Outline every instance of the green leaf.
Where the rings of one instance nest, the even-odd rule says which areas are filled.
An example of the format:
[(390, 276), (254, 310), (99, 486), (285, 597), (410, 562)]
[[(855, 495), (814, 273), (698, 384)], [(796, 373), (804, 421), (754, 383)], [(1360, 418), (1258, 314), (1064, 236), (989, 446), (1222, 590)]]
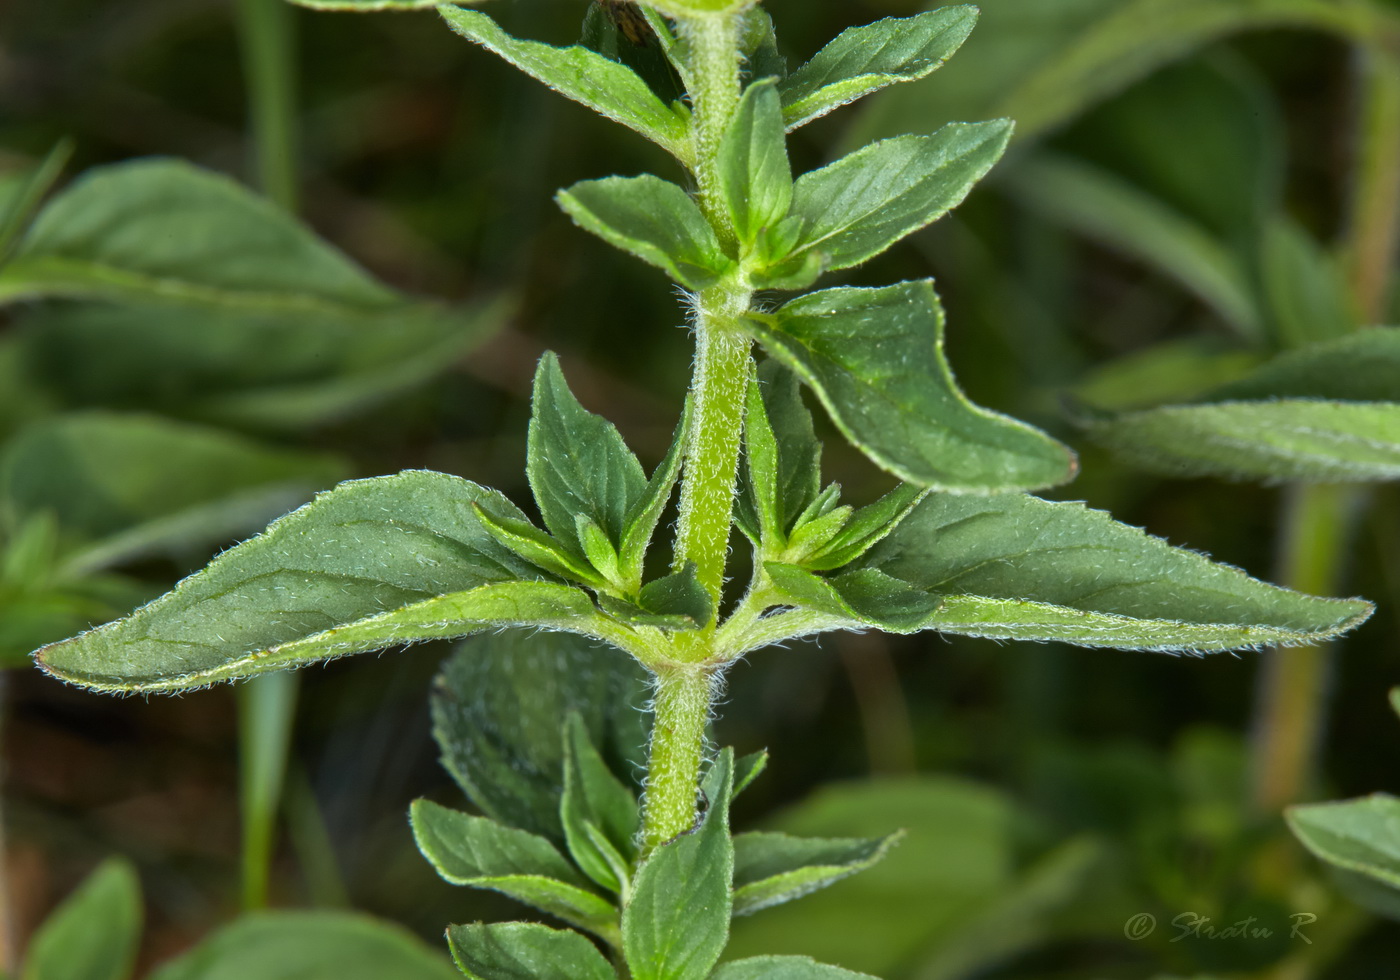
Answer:
[(790, 254), (800, 257), (803, 252), (821, 253), (828, 269), (844, 269), (864, 262), (953, 209), (998, 160), (1010, 139), (1011, 123), (1007, 119), (986, 122), (949, 124), (931, 136), (900, 137), (872, 144), (829, 165), (800, 177), (795, 183), (791, 213), (803, 220), (801, 234)]
[(434, 686), (431, 702), (435, 738), (441, 750), (444, 765), (476, 806), (495, 819), (563, 842), (564, 834), (559, 814), (563, 787), (564, 757), (560, 720), (575, 711), (584, 719), (591, 745), (599, 746), (614, 772), (627, 781), (642, 771), (648, 739), (648, 717), (642, 710), (651, 693), (647, 674), (632, 658), (618, 651), (569, 634), (511, 632), (468, 639), (445, 663)]
[(1215, 389), (1207, 397), (1212, 401), (1234, 401), (1280, 399), (1313, 399), (1364, 402), (1400, 402), (1400, 328), (1370, 327), (1338, 339), (1287, 352), (1273, 358), (1243, 377)]
[(1274, 481), (1386, 481), (1400, 479), (1400, 403), (1340, 402), (1312, 400), (1276, 400), (1165, 407), (1087, 420), (1086, 427), (1095, 440), (1140, 467), (1175, 477), (1216, 476)]
[(445, 958), (402, 927), (355, 913), (316, 911), (285, 911), (247, 915), (209, 936), (191, 951), (155, 971), (148, 980), (330, 980), (460, 980), (460, 975)]
[(800, 898), (872, 866), (884, 858), (903, 834), (897, 833), (874, 839), (801, 838), (779, 833), (759, 832), (735, 835), (734, 915), (743, 915)]
[(650, 582), (641, 589), (637, 602), (643, 610), (662, 616), (682, 616), (696, 626), (704, 626), (712, 620), (715, 612), (713, 598), (699, 581), (695, 565), (692, 561), (679, 570)]
[(425, 471), (409, 471), (398, 475), (346, 483), (272, 525), (266, 532), (224, 553), (168, 594), (126, 618), (38, 652), (40, 666), (62, 679), (103, 690), (177, 690), (419, 640), (462, 636), (484, 628), (521, 624), (586, 631), (603, 622), (583, 591), (532, 579), (532, 569), (495, 541), (476, 518), (471, 505), (484, 501), (497, 513), (514, 510), (504, 497), (459, 478)]
[(898, 525), (928, 493), (927, 489), (910, 484), (901, 484), (875, 502), (858, 509), (831, 540), (814, 554), (804, 557), (800, 563), (803, 567), (815, 570), (829, 570), (839, 568), (855, 560), (891, 533)]
[(42, 511), (54, 513), (66, 534), (81, 539), (85, 548), (69, 558), (71, 570), (85, 572), (171, 550), (219, 543), (255, 531), (343, 475), (344, 465), (333, 458), (274, 449), (222, 431), (154, 417), (93, 412), (54, 416), (25, 428), (0, 450), (0, 517), (11, 520)]
[(1372, 883), (1384, 887), (1389, 898), (1388, 910), (1393, 913), (1400, 888), (1400, 798), (1378, 793), (1367, 797), (1351, 800), (1290, 807), (1285, 814), (1294, 834), (1314, 855), (1333, 866), (1358, 875)]
[(666, 272), (671, 278), (696, 291), (714, 284), (732, 265), (696, 203), (680, 186), (650, 175), (629, 178), (612, 177), (578, 183), (556, 195), (559, 204), (579, 226)]
[(400, 296), (372, 281), (363, 271), (275, 205), (222, 176), (175, 160), (150, 159), (91, 169), (46, 205), (19, 246), (13, 261), (0, 271), (0, 302), (49, 297), (175, 302), (255, 313), (330, 313), (350, 317), (372, 315), (403, 305)]
[(985, 497), (934, 494), (925, 499), (893, 532), (858, 563), (928, 591), (943, 601), (928, 627), (946, 632), (1006, 639), (1053, 640), (1088, 646), (1171, 651), (1212, 651), (1315, 641), (1349, 630), (1368, 618), (1374, 608), (1364, 601), (1316, 598), (1263, 583), (1232, 567), (1214, 563), (1076, 503), (1053, 503), (1020, 493)]
[(798, 297), (771, 314), (752, 315), (748, 322), (769, 353), (783, 362), (813, 388), (842, 432), (873, 461), (909, 482), (945, 490), (980, 493), (1051, 486), (1072, 478), (1077, 464), (1070, 450), (1028, 425), (972, 405), (958, 389), (943, 354), (943, 312), (930, 282), (922, 281), (875, 289), (839, 288)]
[(44, 922), (31, 940), (20, 980), (125, 980), (133, 970), (141, 933), (142, 911), (140, 884), (135, 869), (124, 859), (109, 859), (93, 872)]
[(647, 494), (648, 482), (645, 472), (613, 424), (583, 408), (569, 389), (555, 354), (548, 352), (541, 359), (535, 378), (527, 451), (527, 475), (546, 527), (579, 555), (585, 554), (576, 519), (581, 513), (595, 523), (615, 542), (621, 539), (633, 507)]
[(920, 79), (935, 71), (963, 44), (978, 19), (977, 7), (969, 5), (943, 7), (909, 18), (888, 18), (866, 26), (847, 29), (781, 83), (782, 107), (787, 129), (792, 130), (839, 107), (892, 84)]
[(1075, 386), (1073, 396), (1094, 409), (1117, 411), (1154, 407), (1166, 403), (1191, 401), (1249, 374), (1264, 359), (1261, 353), (1229, 346), (1212, 337), (1192, 337), (1166, 341), (1106, 362), (1090, 370), (1082, 381)]
[(724, 964), (715, 971), (710, 980), (877, 980), (868, 974), (858, 973), (838, 967), (819, 963), (807, 957), (795, 956), (763, 956), (749, 958)]
[(1008, 186), (1019, 200), (1048, 218), (1144, 262), (1178, 281), (1245, 337), (1262, 337), (1262, 315), (1248, 269), (1241, 258), (1205, 228), (1104, 169), (1071, 158), (1042, 152), (1020, 162), (1009, 174)]
[(687, 398), (681, 419), (674, 434), (666, 455), (647, 482), (645, 490), (635, 501), (627, 515), (619, 549), (619, 560), (622, 576), (629, 589), (635, 591), (641, 588), (647, 549), (679, 477), (689, 432), (691, 413), (691, 401)]
[(902, 826), (909, 832), (894, 857), (833, 887), (790, 904), (767, 909), (761, 914), (736, 918), (726, 956), (734, 958), (776, 954), (800, 954), (880, 976), (899, 975), (932, 939), (959, 930), (973, 911), (1001, 894), (1014, 879), (1016, 811), (1011, 802), (990, 788), (948, 777), (875, 778), (825, 785), (811, 797), (769, 818), (769, 829), (798, 836), (836, 838), (875, 838)]
[(1261, 253), (1263, 289), (1273, 321), (1275, 336), (1282, 347), (1297, 347), (1346, 335), (1361, 325), (1351, 306), (1345, 273), (1337, 257), (1331, 254), (1300, 225), (1286, 218), (1277, 218), (1265, 228)]
[(775, 586), (787, 602), (802, 610), (814, 611), (830, 619), (823, 628), (856, 628), (873, 626), (890, 632), (905, 633), (928, 628), (939, 621), (934, 615), (941, 605), (940, 599), (923, 590), (874, 569), (860, 569), (829, 578), (823, 578), (796, 566), (769, 561), (764, 567)]
[(763, 230), (786, 217), (793, 198), (793, 178), (787, 154), (783, 120), (776, 80), (762, 79), (746, 88), (720, 145), (717, 165), (720, 191), (740, 241), (751, 246)]
[(638, 805), (632, 793), (612, 772), (590, 740), (582, 716), (573, 711), (564, 720), (564, 790), (560, 805), (560, 816), (570, 852), (581, 869), (595, 881), (616, 893), (625, 892), (629, 879), (619, 875), (613, 855), (620, 855), (629, 870), (637, 855), (635, 841), (640, 825)]
[(803, 402), (797, 375), (773, 359), (758, 366), (757, 379), (749, 391), (745, 428), (746, 470), (738, 511), (743, 523), (750, 525), (755, 539), (772, 539), (777, 546), (785, 545), (787, 533), (820, 495), (822, 445), (815, 435), (812, 419)]
[(462, 973), (475, 980), (615, 980), (616, 974), (597, 948), (584, 937), (576, 933), (552, 929), (539, 924), (514, 922), (510, 923), (455, 925), (449, 927), (447, 937), (455, 960)]
[(590, 565), (549, 535), (526, 520), (494, 515), (479, 504), (475, 504), (473, 509), (478, 521), (500, 544), (539, 568), (559, 577), (597, 588), (606, 584)]
[(1393, 711), (1400, 716), (1400, 687), (1390, 689), (1389, 700)]
[(735, 798), (757, 779), (766, 770), (769, 760), (769, 754), (766, 749), (758, 751), (736, 759), (733, 794)]
[(734, 850), (729, 831), (729, 804), (733, 794), (733, 749), (725, 749), (715, 763), (714, 780), (719, 789), (710, 797), (712, 803), (699, 829), (665, 844), (652, 853), (637, 873), (632, 896), (623, 913), (624, 952), (635, 980), (705, 980), (726, 946), (732, 909), (731, 883), (734, 869)]
[(560, 48), (537, 42), (512, 38), (484, 13), (440, 6), (440, 14), (455, 32), (481, 45), (556, 91), (637, 132), (675, 154), (683, 153), (690, 135), (687, 121), (661, 101), (634, 71), (582, 46)]
[(1375, 36), (1378, 15), (1387, 24), (1393, 15), (1381, 7), (1346, 8), (1325, 0), (1075, 0), (1047, 4), (1039, 0), (1000, 0), (986, 5), (965, 54), (942, 72), (936, 86), (908, 86), (883, 96), (861, 128), (861, 137), (928, 127), (946, 119), (984, 118), (991, 113), (1016, 118), (1021, 140), (1043, 137), (1113, 94), (1222, 37), (1244, 31), (1290, 26), (1326, 31), (1352, 40)]
[(72, 155), (74, 145), (71, 140), (64, 139), (58, 142), (31, 173), (14, 181), (13, 189), (0, 195), (0, 263), (8, 258), (11, 247), (24, 230), (45, 196), (58, 180)]
[(547, 839), (484, 818), (467, 815), (424, 800), (416, 800), (410, 810), (413, 833), (420, 851), (444, 879), (454, 884), (498, 891), (538, 908), (577, 927), (617, 938), (617, 909), (590, 889), (589, 885)]

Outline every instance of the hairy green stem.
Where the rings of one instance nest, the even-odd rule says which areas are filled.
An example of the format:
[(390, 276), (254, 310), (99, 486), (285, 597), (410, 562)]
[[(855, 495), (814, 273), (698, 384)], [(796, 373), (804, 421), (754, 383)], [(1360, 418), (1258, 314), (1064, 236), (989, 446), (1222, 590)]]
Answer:
[(735, 239), (732, 227), (720, 202), (716, 162), (720, 144), (742, 94), (739, 43), (739, 19), (734, 13), (692, 17), (681, 22), (680, 29), (690, 46), (692, 89), (690, 94), (694, 115), (694, 175), (697, 181), (701, 207), (723, 242), (732, 245)]
[[(737, 276), (701, 292), (694, 298), (696, 351), (692, 384), (693, 420), (684, 455), (675, 556), (677, 568), (694, 563), (699, 581), (711, 595), (718, 619), (729, 546), (747, 387), (752, 374), (751, 341), (739, 326), (752, 301), (752, 290)], [(698, 813), (696, 796), (717, 665), (714, 621), (696, 634), (675, 640), (663, 656), (672, 662), (657, 668), (653, 731), (644, 810), (643, 844), (647, 852), (693, 827)], [(728, 13), (684, 18), (679, 24), (692, 50), (691, 95), (695, 132), (693, 170), (700, 191), (701, 205), (721, 239), (733, 244), (734, 232), (718, 197), (718, 148), (741, 95), (738, 15)]]
[[(248, 98), (249, 124), (258, 186), (273, 201), (288, 211), (295, 211), (298, 201), (296, 101), (296, 66), (293, 9), (283, 0), (238, 0), (237, 17)], [(242, 826), (242, 904), (247, 910), (267, 907), (278, 812), (284, 787), (299, 684), (296, 673), (282, 672), (255, 678), (239, 689), (240, 747), (240, 795)]]
[[(716, 316), (702, 306), (696, 326), (697, 349), (693, 380), (694, 420), (686, 450), (680, 504), (676, 560), (678, 567), (694, 562), (700, 583), (708, 590), (718, 608), (723, 586), (738, 468), (746, 389), (751, 375), (750, 340), (732, 326), (734, 315)], [(748, 294), (722, 297), (727, 302), (747, 310)]]
[(645, 799), (644, 851), (649, 852), (694, 827), (698, 815), (697, 792), (705, 745), (705, 735), (715, 683), (713, 669), (703, 665), (685, 665), (665, 669), (657, 674), (651, 752)]
[[(1251, 802), (1257, 812), (1267, 816), (1300, 799), (1307, 787), (1324, 724), (1331, 647), (1324, 644), (1275, 649), (1266, 656), (1260, 676), (1251, 747)], [(1361, 499), (1361, 489), (1347, 485), (1296, 485), (1286, 490), (1281, 578), (1288, 587), (1316, 595), (1334, 594), (1341, 586), (1345, 554)]]

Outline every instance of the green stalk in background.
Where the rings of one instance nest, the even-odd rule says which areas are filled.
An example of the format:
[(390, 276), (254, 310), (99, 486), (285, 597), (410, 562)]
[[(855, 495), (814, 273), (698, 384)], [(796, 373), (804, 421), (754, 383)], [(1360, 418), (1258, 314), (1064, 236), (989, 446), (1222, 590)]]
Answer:
[[(1359, 89), (1354, 176), (1346, 253), (1352, 302), (1359, 324), (1383, 323), (1388, 311), (1400, 224), (1400, 61), (1377, 46), (1356, 52)], [(1251, 802), (1258, 813), (1273, 814), (1303, 798), (1308, 791), (1325, 726), (1327, 697), (1330, 686), (1330, 645), (1310, 645), (1274, 650), (1260, 674), (1251, 748)], [(1332, 593), (1342, 588), (1349, 544), (1364, 503), (1363, 490), (1358, 486), (1312, 484), (1293, 487), (1285, 505), (1282, 533), (1281, 578), (1291, 588)]]
[[(300, 679), (292, 672), (257, 677), (238, 689), (240, 738), (240, 790), (242, 833), (242, 904), (247, 910), (268, 906), (271, 865), (276, 839), (276, 823), (285, 780)], [(291, 213), (298, 204), (295, 41), (294, 9), (281, 0), (238, 0), (237, 15), (249, 104), (249, 120), (257, 183), (269, 198)]]

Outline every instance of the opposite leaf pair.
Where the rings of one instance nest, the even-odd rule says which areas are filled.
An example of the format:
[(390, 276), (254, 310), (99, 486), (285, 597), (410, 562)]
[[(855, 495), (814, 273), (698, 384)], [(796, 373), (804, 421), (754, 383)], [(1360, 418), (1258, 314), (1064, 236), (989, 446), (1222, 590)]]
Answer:
[[(599, 714), (625, 715), (631, 704), (590, 705), (591, 724), (572, 711), (563, 725), (556, 830), (537, 834), (487, 817), (473, 817), (421, 799), (412, 807), (412, 824), (421, 851), (449, 882), (500, 891), (593, 935), (626, 960), (632, 977), (675, 980), (773, 975), (756, 971), (781, 968), (791, 977), (857, 976), (797, 958), (766, 958), (713, 968), (727, 941), (730, 918), (789, 901), (870, 866), (884, 856), (897, 837), (874, 840), (806, 840), (773, 833), (729, 835), (728, 801), (757, 776), (767, 759), (762, 754), (734, 762), (731, 751), (723, 752), (704, 781), (710, 808), (695, 830), (643, 856), (636, 845), (640, 819), (633, 791), (611, 769), (589, 739), (588, 729), (599, 725)], [(487, 980), (615, 977), (614, 968), (584, 936), (529, 923), (452, 926), (447, 934), (458, 964), (467, 975)], [(559, 650), (560, 659), (527, 672), (537, 682), (586, 664), (596, 674), (626, 673), (625, 663), (562, 636), (540, 637), (538, 645)], [(483, 721), (488, 730), (500, 724), (474, 714), (468, 731), (460, 722), (437, 726), (447, 757), (457, 757), (458, 736), (480, 743)], [(464, 651), (453, 662), (484, 659), (519, 679), (519, 665), (483, 639)], [(438, 698), (452, 698), (460, 688), (459, 668), (449, 663)], [(519, 751), (538, 752), (537, 742), (496, 745), (507, 765)], [(491, 794), (476, 801), (480, 779), (461, 781), (475, 801), (494, 808)], [(479, 758), (466, 771), (477, 771), (484, 762)]]

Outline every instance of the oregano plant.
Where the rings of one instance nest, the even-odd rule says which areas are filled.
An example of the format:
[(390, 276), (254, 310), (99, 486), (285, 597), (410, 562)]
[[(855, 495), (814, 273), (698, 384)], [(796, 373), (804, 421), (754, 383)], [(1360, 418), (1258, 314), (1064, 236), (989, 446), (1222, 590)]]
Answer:
[[(418, 470), (342, 484), (232, 549), (133, 615), (37, 652), (38, 665), (57, 678), (105, 692), (179, 691), (407, 643), (480, 634), (450, 661), (433, 705), (444, 758), (482, 816), (420, 800), (410, 814), (418, 846), (447, 881), (506, 893), (568, 925), (567, 931), (532, 922), (452, 925), (447, 937), (461, 972), (484, 980), (633, 977), (648, 980), (854, 977), (849, 970), (782, 955), (722, 962), (731, 918), (797, 898), (877, 862), (898, 840), (826, 840), (731, 832), (729, 804), (768, 761), (710, 749), (706, 729), (727, 668), (757, 650), (834, 630), (924, 631), (1135, 650), (1204, 652), (1316, 641), (1354, 627), (1372, 612), (1366, 601), (1313, 597), (1267, 584), (1081, 505), (1032, 497), (1075, 476), (1075, 454), (1037, 428), (972, 404), (958, 387), (943, 352), (944, 314), (932, 281), (813, 289), (824, 275), (857, 267), (955, 208), (1005, 151), (1010, 120), (951, 123), (932, 134), (880, 140), (808, 173), (794, 175), (786, 147), (790, 131), (880, 88), (930, 75), (972, 31), (976, 8), (958, 5), (850, 29), (788, 73), (767, 13), (752, 0), (669, 0), (648, 4), (607, 3), (590, 15), (585, 44), (564, 48), (511, 36), (482, 11), (439, 6), (448, 27), (554, 89), (659, 145), (675, 159), (680, 175), (589, 179), (559, 192), (558, 203), (580, 227), (664, 272), (683, 292), (695, 343), (694, 373), (666, 456), (648, 472), (613, 425), (578, 402), (555, 355), (539, 359), (525, 462), (535, 512), (460, 476)], [(824, 483), (808, 392), (845, 437), (896, 483), (875, 502), (844, 502), (839, 485)], [(652, 706), (643, 777), (627, 764), (647, 732), (615, 711), (642, 690)], [(559, 683), (545, 692), (517, 682), (532, 657), (546, 658)], [(426, 4), (308, 0), (307, 7), (373, 10)], [(453, 695), (474, 688), (496, 708)], [(735, 539), (748, 540), (751, 562), (733, 552)]]

